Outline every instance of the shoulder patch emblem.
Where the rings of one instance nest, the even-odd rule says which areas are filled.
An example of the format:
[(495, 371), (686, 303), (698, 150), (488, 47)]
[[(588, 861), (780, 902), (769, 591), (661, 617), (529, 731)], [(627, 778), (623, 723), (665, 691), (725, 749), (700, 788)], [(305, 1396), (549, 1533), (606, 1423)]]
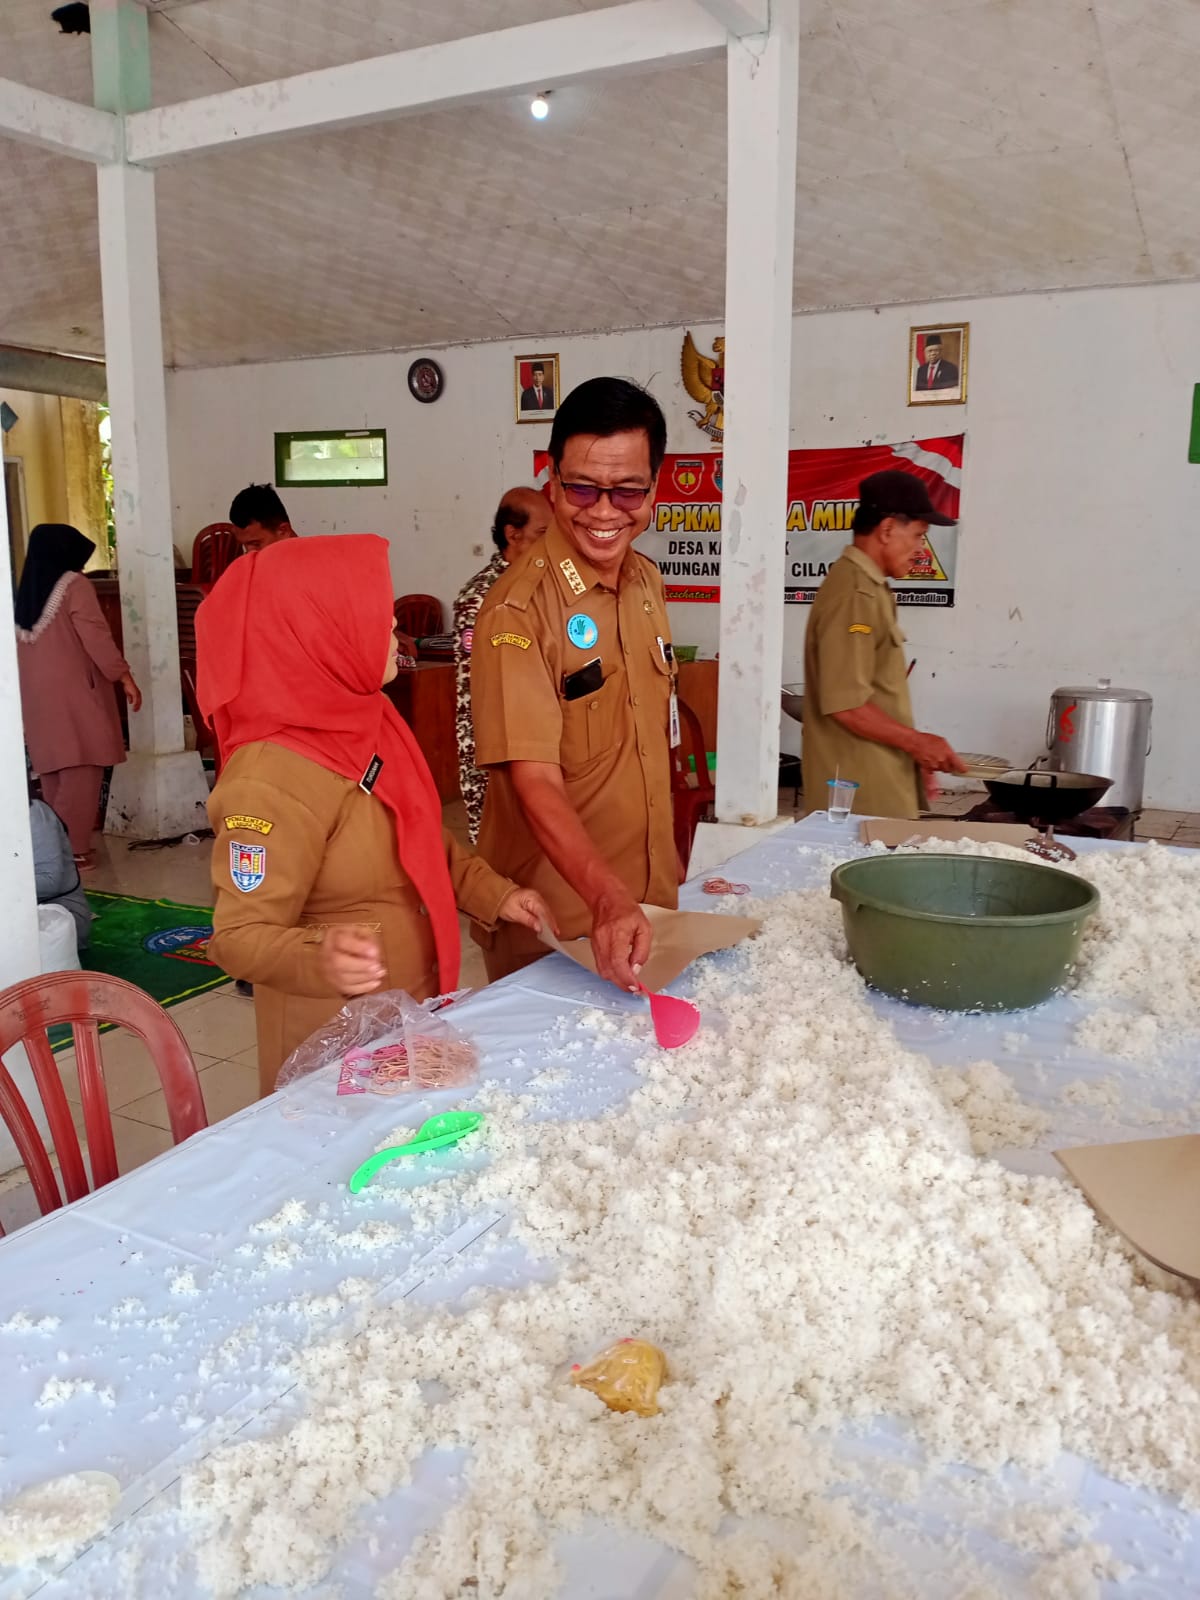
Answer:
[(260, 887), (265, 880), (266, 864), (266, 846), (259, 844), (246, 844), (230, 841), (230, 870), (233, 883), (242, 893), (248, 893)]
[(873, 629), (868, 625), (857, 623), (850, 625), (849, 630), (851, 634), (871, 635)]
[(227, 831), (249, 831), (268, 836), (273, 829), (274, 825), (272, 821), (249, 815), (238, 814), (224, 817), (224, 821)]
[(566, 558), (559, 563), (560, 569), (563, 573), (573, 594), (577, 596), (586, 593), (587, 586), (570, 558)]
[(509, 632), (505, 632), (491, 635), (491, 643), (494, 648), (504, 644), (512, 645), (526, 651), (533, 641), (529, 638)]

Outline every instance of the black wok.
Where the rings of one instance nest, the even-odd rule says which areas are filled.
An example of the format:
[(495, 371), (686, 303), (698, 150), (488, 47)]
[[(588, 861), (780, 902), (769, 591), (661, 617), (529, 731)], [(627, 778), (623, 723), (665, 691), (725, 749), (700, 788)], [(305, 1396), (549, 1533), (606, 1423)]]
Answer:
[(1111, 786), (1112, 780), (1086, 774), (1038, 770), (1026, 772), (1010, 771), (998, 778), (985, 780), (986, 787), (993, 801), (1004, 810), (1012, 813), (1022, 822), (1050, 825), (1073, 818), (1097, 805)]

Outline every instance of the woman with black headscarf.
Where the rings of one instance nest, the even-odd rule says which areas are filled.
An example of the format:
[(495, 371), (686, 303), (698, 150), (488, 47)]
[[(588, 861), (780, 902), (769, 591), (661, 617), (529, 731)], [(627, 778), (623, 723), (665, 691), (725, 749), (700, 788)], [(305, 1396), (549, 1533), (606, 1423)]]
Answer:
[(133, 711), (140, 709), (141, 694), (103, 616), (95, 591), (81, 571), (96, 546), (73, 526), (42, 523), (32, 530), (15, 606), (18, 658), (25, 739), (32, 767), (41, 779), (43, 797), (67, 827), (76, 863), (83, 868), (92, 865), (91, 844), (104, 768), (125, 761), (125, 751), (112, 683), (120, 682)]

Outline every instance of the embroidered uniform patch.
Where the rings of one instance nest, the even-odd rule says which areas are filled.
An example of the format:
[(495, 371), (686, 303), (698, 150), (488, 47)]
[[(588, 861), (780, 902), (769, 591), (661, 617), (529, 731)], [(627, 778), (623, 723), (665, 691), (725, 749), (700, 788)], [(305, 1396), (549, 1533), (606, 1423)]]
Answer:
[(463, 631), (461, 639), (461, 647), (464, 655), (469, 655), (472, 649), (474, 632), (474, 628), (469, 628)]
[(873, 631), (869, 625), (861, 624), (852, 624), (849, 628), (850, 634), (859, 634), (868, 635)]
[(523, 650), (528, 649), (532, 643), (531, 639), (511, 633), (500, 633), (491, 636), (491, 643), (493, 647), (505, 644), (513, 645)]
[(258, 833), (264, 836), (269, 835), (275, 824), (271, 821), (253, 816), (240, 814), (225, 817), (224, 821), (227, 831), (249, 831)]
[(230, 870), (233, 883), (243, 893), (251, 892), (261, 886), (265, 879), (266, 859), (266, 846), (259, 844), (248, 844), (230, 841)]
[(586, 593), (587, 587), (570, 557), (559, 562), (560, 568), (567, 580), (573, 594), (577, 596)]
[(567, 636), (571, 643), (578, 648), (586, 650), (591, 648), (598, 640), (598, 627), (591, 617), (583, 613), (576, 613), (569, 618), (566, 627)]

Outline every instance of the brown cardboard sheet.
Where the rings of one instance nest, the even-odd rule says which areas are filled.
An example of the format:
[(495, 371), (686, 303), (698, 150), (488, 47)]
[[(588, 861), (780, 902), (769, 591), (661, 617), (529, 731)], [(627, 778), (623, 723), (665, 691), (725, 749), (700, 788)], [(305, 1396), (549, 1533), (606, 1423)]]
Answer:
[[(654, 935), (652, 952), (639, 978), (646, 988), (656, 991), (666, 986), (700, 956), (734, 946), (760, 930), (761, 922), (755, 919), (719, 913), (676, 911), (643, 903), (641, 908), (652, 924)], [(541, 933), (542, 941), (594, 974), (596, 967), (589, 937), (585, 936), (565, 943), (557, 942), (545, 928)]]
[(1093, 1206), (1148, 1259), (1164, 1269), (1200, 1285), (1200, 1133), (1055, 1151), (1055, 1156), (1077, 1182)]

